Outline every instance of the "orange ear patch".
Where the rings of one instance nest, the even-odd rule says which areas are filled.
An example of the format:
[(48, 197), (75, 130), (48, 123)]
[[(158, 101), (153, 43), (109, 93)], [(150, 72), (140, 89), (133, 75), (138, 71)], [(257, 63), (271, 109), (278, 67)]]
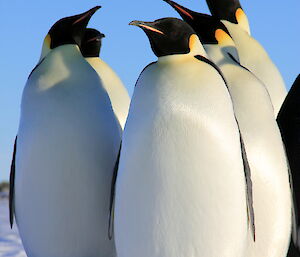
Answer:
[(236, 11), (235, 15), (239, 26), (241, 27), (250, 34), (250, 29), (248, 19), (244, 11), (240, 8), (239, 7)]
[(190, 36), (189, 43), (190, 52), (192, 52), (194, 48), (199, 40), (198, 36), (194, 34)]
[(243, 22), (244, 19), (246, 15), (245, 15), (244, 11), (240, 8), (239, 7), (236, 11), (235, 15), (236, 17), (237, 22), (239, 23)]
[(51, 37), (48, 33), (44, 40), (44, 42), (49, 49), (50, 49), (51, 43)]
[(223, 30), (221, 29), (217, 29), (215, 33), (215, 37), (218, 42), (218, 44), (223, 44), (230, 43), (232, 40), (230, 36)]

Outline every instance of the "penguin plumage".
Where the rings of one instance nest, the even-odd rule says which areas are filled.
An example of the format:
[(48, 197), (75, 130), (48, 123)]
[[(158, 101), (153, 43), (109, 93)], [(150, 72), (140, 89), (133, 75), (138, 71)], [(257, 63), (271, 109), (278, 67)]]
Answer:
[(300, 220), (299, 209), (300, 211), (300, 189), (299, 191), (300, 177), (299, 172), (300, 168), (299, 155), (300, 151), (299, 144), (300, 129), (299, 124), (300, 113), (299, 109), (300, 91), (300, 75), (298, 75), (285, 100), (278, 115), (277, 120), (282, 136), (282, 138), (286, 148), (286, 151), (289, 162), (292, 182), (294, 194), (295, 212), (295, 233), (292, 234), (293, 237), (291, 241), (289, 251), (287, 257), (299, 257), (300, 255), (299, 228)]
[(136, 84), (127, 122), (123, 135), (119, 169), (116, 183), (115, 202), (115, 235), (118, 257), (161, 257), (174, 256), (238, 257), (244, 256), (247, 237), (247, 211), (246, 186), (239, 129), (234, 116), (231, 100), (224, 81), (217, 67), (209, 60), (198, 38), (192, 28), (182, 21), (174, 18), (165, 18), (150, 22), (134, 21), (129, 24), (141, 27), (147, 35), (153, 51), (158, 58), (157, 62), (150, 64), (142, 71)]
[(194, 12), (172, 1), (168, 1), (171, 6), (193, 27), (200, 39), (208, 55), (220, 69), (225, 77), (232, 100), (234, 110), (244, 142), (245, 148), (251, 171), (251, 175), (253, 194), (253, 205), (255, 221), (255, 243), (250, 237), (249, 244), (246, 256), (254, 257), (259, 255), (271, 257), (278, 257), (286, 255), (291, 231), (291, 222), (292, 200), (287, 161), (280, 133), (274, 115), (272, 103), (269, 95), (264, 84), (251, 72), (239, 63), (238, 54), (230, 34), (222, 22), (209, 15)]
[[(275, 118), (276, 117), (287, 94), (287, 90), (284, 81), (280, 72), (264, 48), (255, 38), (250, 35), (250, 30), (247, 17), (241, 6), (239, 0), (207, 0), (207, 3), (211, 12), (215, 18), (222, 20), (222, 21), (230, 33), (231, 37), (232, 37), (238, 51), (241, 64), (246, 67), (258, 77), (266, 86), (271, 98), (274, 109)], [(233, 15), (237, 18), (235, 22)]]
[(105, 35), (94, 29), (87, 29), (81, 47), (81, 51), (86, 60), (94, 69), (98, 74), (102, 81), (103, 85), (109, 96), (111, 101), (114, 112), (123, 130), (125, 125), (128, 113), (130, 102), (130, 98), (127, 91), (126, 87), (118, 76), (109, 65), (100, 58), (101, 41), (104, 36)]
[(231, 22), (232, 23), (237, 24), (243, 29), (250, 35), (251, 33), (250, 31), (250, 27), (248, 19), (239, 1), (240, 0), (206, 0), (208, 6), (213, 16), (220, 20), (226, 20)]
[(120, 128), (112, 110), (109, 98), (97, 74), (85, 60), (82, 55), (79, 48), (88, 22), (91, 17), (100, 7), (96, 7), (82, 14), (62, 19), (53, 25), (45, 39), (41, 60), (31, 73), (25, 86), (23, 93), (21, 107), (21, 116), (12, 167), (11, 178), (11, 219), (14, 211), (22, 242), (28, 257), (80, 257), (84, 256), (103, 257), (115, 257), (114, 241), (107, 238), (110, 185), (121, 139)]

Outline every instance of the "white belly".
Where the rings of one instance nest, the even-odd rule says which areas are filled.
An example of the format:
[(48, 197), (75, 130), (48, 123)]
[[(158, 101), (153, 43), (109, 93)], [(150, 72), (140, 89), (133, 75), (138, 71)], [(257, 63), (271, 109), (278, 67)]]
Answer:
[[(24, 99), (17, 146), (15, 192), (16, 219), (25, 249), (29, 257), (115, 257), (114, 241), (109, 241), (107, 236), (110, 189), (112, 175), (119, 147), (120, 139), (119, 129), (106, 95), (100, 90), (92, 91), (83, 89), (80, 94), (71, 88), (71, 93), (62, 91), (54, 97), (55, 91), (31, 93), (29, 88)], [(40, 94), (37, 98), (31, 100), (27, 97), (34, 94)]]
[[(119, 173), (117, 181), (115, 216), (115, 234), (118, 257), (187, 257), (242, 257), (246, 246), (247, 228), (247, 219), (245, 193), (245, 182), (240, 151), (239, 137), (233, 116), (229, 97), (224, 85), (206, 83), (207, 87), (201, 85), (205, 83), (205, 78), (193, 87), (192, 83), (195, 76), (186, 77), (186, 84), (171, 78), (173, 73), (178, 75), (186, 70), (174, 67), (172, 74), (164, 73), (164, 77), (169, 83), (142, 85), (137, 84), (124, 134)], [(185, 89), (179, 86), (189, 87), (190, 84), (192, 88)], [(213, 76), (208, 69), (207, 76)], [(189, 72), (193, 68), (185, 67)], [(199, 64), (199, 69), (206, 67)], [(155, 90), (160, 93), (152, 95)]]
[(111, 68), (111, 67), (102, 60), (98, 58), (88, 58), (86, 59), (99, 75), (103, 83), (103, 85), (108, 94), (109, 95), (113, 110), (123, 130), (125, 125), (128, 113), (130, 102), (130, 98), (126, 88), (118, 76)]
[(251, 171), (251, 175), (253, 190), (253, 203), (255, 219), (256, 237), (256, 242), (254, 243), (251, 235), (249, 235), (249, 241), (248, 256), (253, 257), (263, 256), (266, 257), (280, 257), (285, 256), (288, 250), (291, 231), (291, 194), (288, 171), (287, 162), (280, 133), (275, 119), (273, 113), (272, 104), (264, 85), (247, 71), (234, 65), (227, 64), (220, 66), (228, 82), (229, 90), (231, 94), (236, 115), (244, 142)]
[(291, 231), (291, 196), (286, 177), (282, 176), (282, 181), (278, 181), (275, 184), (273, 179), (266, 179), (258, 173), (260, 170), (256, 173), (252, 175), (253, 189), (253, 198), (255, 215), (256, 235), (256, 242), (253, 241), (250, 235), (249, 236), (248, 256), (253, 257), (261, 256), (272, 257), (279, 257), (286, 256), (289, 246)]

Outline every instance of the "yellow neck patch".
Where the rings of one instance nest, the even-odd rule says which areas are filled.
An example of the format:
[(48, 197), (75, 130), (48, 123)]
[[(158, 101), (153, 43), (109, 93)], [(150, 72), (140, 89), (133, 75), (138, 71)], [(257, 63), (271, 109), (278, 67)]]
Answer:
[(199, 37), (195, 34), (192, 34), (189, 39), (189, 45), (190, 53), (188, 54), (197, 55), (201, 55), (205, 57), (207, 57), (207, 53), (206, 53), (204, 48), (200, 41)]
[(197, 35), (194, 34), (190, 36), (189, 43), (190, 52), (194, 52), (192, 51), (194, 50), (196, 46), (198, 41), (199, 41), (199, 37), (198, 39)]
[(235, 13), (236, 19), (239, 25), (240, 26), (246, 31), (250, 34), (250, 29), (248, 19), (244, 11), (240, 8), (238, 8)]
[(51, 38), (49, 34), (45, 37), (45, 38), (43, 43), (41, 57), (40, 55), (40, 60), (41, 60), (52, 50), (50, 49), (51, 43)]
[(44, 44), (50, 49), (51, 43), (51, 37), (48, 33), (44, 40)]
[(217, 29), (215, 32), (215, 37), (218, 42), (219, 45), (231, 45), (233, 44), (233, 40), (232, 39), (225, 31), (221, 29)]

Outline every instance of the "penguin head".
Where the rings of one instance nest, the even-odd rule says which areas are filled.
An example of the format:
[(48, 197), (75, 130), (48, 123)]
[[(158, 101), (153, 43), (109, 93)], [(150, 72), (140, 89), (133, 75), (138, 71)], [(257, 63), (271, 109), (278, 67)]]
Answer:
[(44, 40), (42, 52), (41, 59), (47, 55), (51, 50), (59, 46), (68, 44), (72, 44), (80, 46), (85, 32), (86, 27), (90, 19), (93, 15), (101, 6), (97, 6), (81, 14), (63, 18), (58, 21), (52, 26)]
[(90, 57), (99, 57), (102, 43), (102, 38), (106, 37), (105, 36), (104, 34), (95, 29), (93, 29), (89, 28), (85, 30), (85, 34), (82, 41), (81, 46), (81, 50), (82, 54), (85, 58)]
[(128, 25), (132, 25), (140, 27), (145, 32), (149, 39), (152, 49), (154, 53), (157, 57), (161, 57), (171, 55), (183, 54), (187, 54), (193, 51), (199, 41), (199, 40), (194, 30), (185, 22), (176, 18), (163, 18), (153, 21), (155, 22), (133, 21)]
[(250, 28), (249, 24), (248, 19), (240, 4), (239, 0), (206, 0), (207, 3), (212, 15), (221, 20), (226, 20), (239, 25), (240, 26), (246, 31), (250, 34)]
[(233, 41), (228, 30), (222, 22), (214, 17), (209, 15), (196, 12), (193, 11), (176, 3), (176, 2), (169, 0), (163, 0), (170, 5), (177, 11), (184, 21), (186, 21), (195, 31), (201, 40), (202, 44), (209, 44), (230, 45), (234, 45)]

